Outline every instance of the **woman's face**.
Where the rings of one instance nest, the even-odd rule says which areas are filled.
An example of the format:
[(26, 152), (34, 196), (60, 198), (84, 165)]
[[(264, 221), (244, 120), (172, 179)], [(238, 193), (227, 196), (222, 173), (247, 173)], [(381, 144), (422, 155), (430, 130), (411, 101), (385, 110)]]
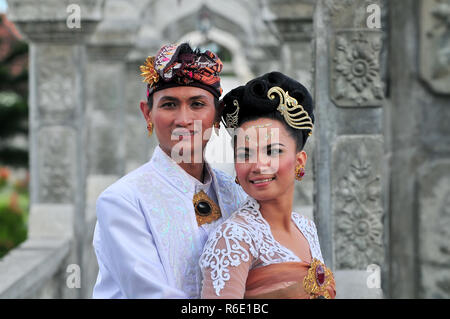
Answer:
[(153, 124), (153, 131), (156, 135), (159, 141), (161, 149), (170, 156), (172, 151), (176, 152), (178, 157), (181, 149), (183, 153), (188, 152), (191, 160), (194, 153), (201, 155), (195, 159), (203, 161), (202, 153), (211, 135), (211, 128), (214, 122), (216, 113), (214, 105), (214, 98), (211, 93), (201, 88), (185, 86), (179, 86), (158, 91), (153, 94), (153, 106), (151, 110), (145, 108), (146, 103), (141, 101), (141, 109), (147, 121), (150, 120)]
[(277, 120), (263, 118), (246, 122), (238, 129), (235, 147), (235, 168), (238, 179), (245, 192), (258, 201), (262, 201), (278, 199), (284, 194), (288, 194), (294, 191), (295, 175), (295, 169), (296, 165), (306, 165), (307, 154), (303, 151), (297, 153), (295, 140), (290, 135), (282, 123)]

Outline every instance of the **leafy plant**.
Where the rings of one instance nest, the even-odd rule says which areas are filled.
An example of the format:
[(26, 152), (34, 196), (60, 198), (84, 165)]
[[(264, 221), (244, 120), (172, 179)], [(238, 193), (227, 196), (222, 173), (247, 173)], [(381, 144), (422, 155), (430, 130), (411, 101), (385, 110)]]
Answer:
[(23, 179), (23, 180), (11, 181), (9, 169), (0, 166), (0, 259), (12, 249), (24, 241), (27, 237), (27, 230), (29, 201), (28, 178)]

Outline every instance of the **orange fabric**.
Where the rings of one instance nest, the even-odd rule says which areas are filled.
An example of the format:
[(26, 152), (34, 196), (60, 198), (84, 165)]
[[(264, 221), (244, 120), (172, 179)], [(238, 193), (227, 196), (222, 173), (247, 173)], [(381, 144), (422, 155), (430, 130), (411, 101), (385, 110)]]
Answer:
[[(285, 263), (274, 264), (250, 270), (247, 278), (246, 287), (244, 298), (270, 298), (299, 299), (310, 298), (310, 295), (303, 289), (303, 281), (309, 269), (310, 264), (305, 262), (287, 262)], [(327, 289), (331, 297), (335, 298), (336, 293), (335, 288), (335, 282), (333, 277), (332, 284)], [(278, 287), (284, 283), (285, 287), (272, 289)]]

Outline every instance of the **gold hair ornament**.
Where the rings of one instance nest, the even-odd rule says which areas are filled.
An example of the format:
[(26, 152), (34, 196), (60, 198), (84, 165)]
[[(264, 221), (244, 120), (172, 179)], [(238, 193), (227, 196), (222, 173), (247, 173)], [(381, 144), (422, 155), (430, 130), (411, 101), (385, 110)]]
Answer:
[(232, 113), (226, 115), (226, 124), (228, 128), (235, 128), (239, 125), (238, 124), (239, 104), (237, 100), (234, 100), (233, 103), (234, 106), (236, 106), (236, 110)]
[(151, 86), (152, 86), (159, 81), (159, 76), (156, 70), (155, 69), (155, 57), (153, 56), (148, 56), (144, 64), (145, 65), (140, 66), (141, 74), (142, 78), (143, 76), (144, 78), (143, 82), (147, 83)]
[[(285, 92), (282, 88), (278, 87), (273, 87), (268, 91), (267, 95), (271, 100), (275, 100), (275, 94), (278, 94), (280, 98), (280, 102), (277, 109), (283, 116), (286, 122), (292, 127), (296, 129), (306, 129), (311, 131), (307, 134), (312, 135), (313, 124), (311, 119), (308, 113), (306, 112), (301, 104), (298, 104), (297, 100), (289, 95), (287, 91)], [(299, 111), (294, 113), (297, 109)]]

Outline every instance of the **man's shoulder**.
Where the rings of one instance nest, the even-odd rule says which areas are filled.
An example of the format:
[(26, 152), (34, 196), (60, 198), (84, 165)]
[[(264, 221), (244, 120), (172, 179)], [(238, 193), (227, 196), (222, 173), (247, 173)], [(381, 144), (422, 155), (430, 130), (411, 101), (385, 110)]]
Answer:
[(131, 199), (136, 197), (139, 192), (136, 191), (139, 186), (139, 181), (149, 180), (149, 176), (153, 175), (153, 171), (151, 167), (150, 162), (148, 162), (131, 171), (117, 180), (115, 181), (103, 190), (97, 200), (97, 201), (111, 196), (127, 199), (131, 200)]

